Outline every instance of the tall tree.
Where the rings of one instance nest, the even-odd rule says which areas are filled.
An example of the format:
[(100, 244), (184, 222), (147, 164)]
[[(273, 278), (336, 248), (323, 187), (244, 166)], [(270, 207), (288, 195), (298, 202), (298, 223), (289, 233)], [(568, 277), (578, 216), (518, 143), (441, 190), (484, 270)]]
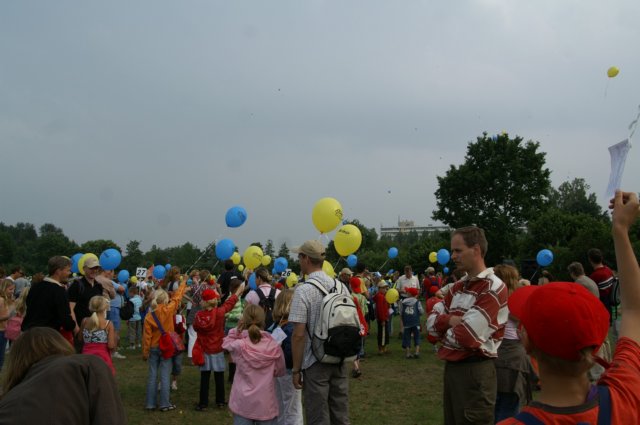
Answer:
[(140, 241), (136, 240), (132, 240), (127, 243), (125, 250), (125, 254), (122, 261), (120, 268), (128, 270), (132, 273), (138, 267), (144, 267), (144, 255), (140, 247)]
[(278, 251), (278, 257), (283, 257), (287, 259), (288, 261), (290, 258), (290, 252), (286, 242), (283, 242), (280, 247)]
[(549, 206), (575, 214), (581, 213), (600, 219), (608, 218), (607, 212), (602, 209), (599, 205), (595, 193), (588, 193), (590, 187), (583, 178), (575, 178), (574, 180), (564, 182), (556, 189), (551, 187), (549, 197)]
[(268, 239), (266, 245), (264, 249), (264, 254), (273, 257), (275, 253), (273, 242), (271, 239)]
[(468, 145), (464, 163), (457, 167), (452, 164), (444, 176), (437, 176), (439, 186), (436, 192), (437, 208), (431, 217), (455, 228), (474, 224), (485, 229), (489, 243), (488, 263), (495, 263), (506, 257), (511, 257), (516, 253), (517, 245), (516, 241), (522, 227), (537, 214), (540, 206), (545, 202), (550, 186), (550, 172), (545, 166), (545, 153), (538, 151), (539, 143), (531, 141), (524, 143), (521, 137), (510, 138), (506, 133), (492, 139), (485, 132), (477, 141)]

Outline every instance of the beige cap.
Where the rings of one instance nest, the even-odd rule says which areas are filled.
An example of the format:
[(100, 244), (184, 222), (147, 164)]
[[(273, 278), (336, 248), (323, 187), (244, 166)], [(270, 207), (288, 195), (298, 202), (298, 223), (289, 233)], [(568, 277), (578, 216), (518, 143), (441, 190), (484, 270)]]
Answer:
[(388, 287), (389, 286), (387, 282), (385, 281), (380, 281), (377, 285), (378, 288)]
[(340, 274), (345, 274), (350, 276), (353, 275), (352, 271), (348, 268), (343, 268), (340, 272)]
[(291, 252), (298, 254), (303, 254), (311, 258), (319, 260), (323, 260), (325, 257), (325, 249), (323, 245), (319, 241), (315, 240), (309, 240), (305, 242), (300, 246), (292, 248)]
[(86, 259), (84, 263), (84, 268), (86, 269), (90, 269), (101, 266), (100, 265), (99, 262), (96, 258), (90, 257)]

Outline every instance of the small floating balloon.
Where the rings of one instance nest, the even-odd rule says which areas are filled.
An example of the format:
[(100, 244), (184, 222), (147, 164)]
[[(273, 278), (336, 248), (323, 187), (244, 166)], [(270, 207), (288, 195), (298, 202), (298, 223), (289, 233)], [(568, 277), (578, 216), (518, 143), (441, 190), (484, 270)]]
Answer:
[(239, 253), (237, 251), (233, 253), (230, 258), (236, 266), (239, 265), (242, 259)]
[(277, 257), (274, 263), (274, 267), (275, 273), (280, 273), (284, 272), (287, 268), (288, 266), (288, 262), (286, 258), (282, 257)]
[(173, 266), (169, 263), (168, 262), (165, 266), (165, 268), (168, 272), (172, 267)]
[(437, 253), (435, 252), (431, 252), (428, 258), (431, 263), (436, 263), (437, 261)]
[(164, 266), (160, 265), (155, 265), (153, 269), (153, 277), (159, 280), (164, 278), (166, 274), (166, 269)]
[(397, 257), (398, 255), (398, 249), (395, 247), (390, 247), (388, 251), (388, 257), (389, 259), (393, 259)]
[(341, 256), (347, 256), (357, 251), (362, 242), (362, 235), (358, 227), (354, 225), (350, 224), (341, 227), (337, 232), (334, 238), (334, 246), (337, 253)]
[(358, 258), (356, 255), (352, 254), (347, 257), (347, 264), (350, 268), (354, 268), (357, 264), (358, 260)]
[(294, 273), (292, 272), (286, 279), (286, 283), (289, 288), (293, 287), (294, 286), (298, 283), (298, 276)]
[(267, 266), (271, 263), (271, 256), (267, 255), (264, 255), (262, 258), (261, 264), (266, 267)]
[(617, 67), (613, 66), (607, 70), (607, 76), (610, 78), (614, 78), (619, 74), (619, 70)]
[(394, 288), (390, 288), (385, 295), (385, 297), (386, 301), (390, 304), (394, 304), (399, 298), (399, 292)]
[(238, 271), (242, 272), (243, 270), (244, 272), (244, 265), (241, 264), (237, 266)]
[(536, 259), (538, 264), (542, 267), (546, 267), (550, 265), (553, 261), (554, 257), (552, 252), (548, 249), (543, 249), (538, 252)]
[(448, 272), (450, 271), (448, 267), (444, 267), (443, 272), (446, 274), (450, 273)]
[(120, 283), (126, 283), (129, 279), (130, 275), (128, 271), (126, 270), (121, 270), (118, 274), (117, 278)]
[(119, 251), (113, 248), (110, 248), (102, 252), (99, 259), (100, 266), (105, 270), (113, 270), (118, 267), (121, 263), (122, 257)]
[(328, 198), (323, 198), (316, 202), (312, 211), (312, 221), (317, 230), (321, 233), (326, 233), (331, 231), (337, 227), (341, 222), (343, 218), (343, 213), (341, 204), (336, 199), (327, 197)]
[(243, 207), (239, 206), (232, 206), (226, 213), (225, 217), (225, 221), (228, 227), (235, 228), (239, 227), (244, 224), (247, 218), (247, 212)]
[(439, 264), (444, 266), (448, 263), (450, 259), (450, 255), (449, 251), (443, 248), (437, 252), (437, 260)]
[(224, 261), (232, 257), (235, 251), (235, 245), (233, 241), (229, 239), (222, 239), (216, 244), (215, 249), (216, 256), (219, 260)]

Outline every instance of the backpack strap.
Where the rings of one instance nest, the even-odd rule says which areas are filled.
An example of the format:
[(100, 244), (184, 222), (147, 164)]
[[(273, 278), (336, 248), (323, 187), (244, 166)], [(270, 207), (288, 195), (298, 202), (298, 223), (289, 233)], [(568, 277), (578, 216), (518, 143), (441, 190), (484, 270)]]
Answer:
[(604, 385), (599, 385), (597, 386), (599, 402), (598, 425), (611, 425), (611, 399), (610, 392), (608, 387)]
[(329, 294), (329, 293), (320, 282), (319, 280), (315, 279), (309, 279), (304, 283), (310, 284), (317, 288), (322, 294), (323, 297)]
[(165, 333), (165, 332), (162, 325), (157, 317), (157, 316), (154, 311), (151, 311), (151, 314), (162, 335), (166, 334)]
[(259, 298), (259, 303), (262, 305), (266, 299), (266, 298), (263, 292), (260, 288), (258, 288), (254, 290), (258, 296)]
[(275, 302), (276, 287), (272, 287), (269, 294), (267, 298), (272, 302)]
[(528, 412), (523, 411), (519, 413), (513, 418), (521, 422), (525, 425), (544, 425), (544, 422), (543, 422), (534, 415)]

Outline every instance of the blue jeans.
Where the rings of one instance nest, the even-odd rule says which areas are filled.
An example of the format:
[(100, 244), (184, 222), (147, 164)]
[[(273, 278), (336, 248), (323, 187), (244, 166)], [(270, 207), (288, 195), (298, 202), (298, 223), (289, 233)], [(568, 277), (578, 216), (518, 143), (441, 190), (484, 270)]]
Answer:
[(243, 417), (239, 415), (233, 414), (233, 425), (277, 425), (278, 421), (277, 417), (273, 419), (264, 421), (254, 420)]
[(160, 351), (158, 347), (150, 349), (150, 353), (148, 361), (149, 365), (149, 373), (146, 396), (145, 408), (149, 409), (156, 408), (156, 400), (158, 391), (157, 380), (159, 374), (160, 384), (160, 393), (159, 408), (169, 407), (171, 405), (169, 396), (170, 392), (170, 375), (172, 363), (172, 359), (163, 359)]
[(0, 370), (2, 370), (3, 365), (5, 356), (5, 352), (6, 348), (7, 340), (5, 337), (5, 331), (0, 331)]
[(120, 307), (111, 307), (108, 319), (113, 323), (115, 330), (119, 332), (121, 325), (120, 311)]

